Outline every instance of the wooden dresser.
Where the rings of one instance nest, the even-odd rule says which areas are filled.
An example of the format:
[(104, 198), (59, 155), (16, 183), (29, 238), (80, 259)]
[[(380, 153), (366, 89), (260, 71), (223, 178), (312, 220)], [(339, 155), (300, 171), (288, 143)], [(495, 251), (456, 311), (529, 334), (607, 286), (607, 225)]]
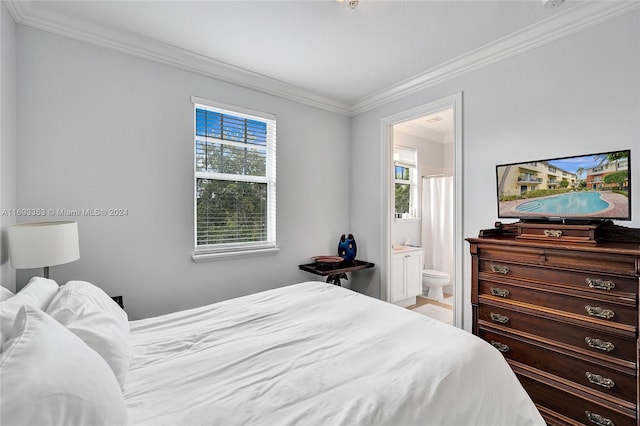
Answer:
[(640, 355), (638, 301), (640, 282), (640, 231), (608, 224), (602, 226), (591, 240), (571, 236), (570, 230), (545, 230), (538, 235), (527, 235), (517, 228), (518, 224), (505, 225), (481, 231), (479, 238), (469, 238), (472, 261), (472, 284), (473, 332), (501, 351), (547, 422), (552, 425), (571, 425), (578, 424), (612, 426), (639, 425), (639, 386), (638, 367)]

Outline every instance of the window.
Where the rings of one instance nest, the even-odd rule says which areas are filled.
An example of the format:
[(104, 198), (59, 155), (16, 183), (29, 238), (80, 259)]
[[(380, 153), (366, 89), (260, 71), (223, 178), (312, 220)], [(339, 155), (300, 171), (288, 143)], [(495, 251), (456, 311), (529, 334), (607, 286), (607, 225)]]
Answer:
[(395, 168), (395, 211), (397, 216), (402, 217), (403, 214), (408, 215), (410, 211), (411, 203), (411, 191), (410, 168), (396, 165)]
[(268, 114), (214, 103), (193, 97), (195, 119), (194, 144), (195, 172), (195, 253), (240, 252), (276, 248), (276, 118)]
[(416, 161), (416, 149), (399, 146), (394, 146), (394, 172), (395, 194), (395, 210), (396, 218), (402, 218), (415, 217), (416, 210), (415, 206), (417, 197), (417, 187), (416, 182), (417, 178)]

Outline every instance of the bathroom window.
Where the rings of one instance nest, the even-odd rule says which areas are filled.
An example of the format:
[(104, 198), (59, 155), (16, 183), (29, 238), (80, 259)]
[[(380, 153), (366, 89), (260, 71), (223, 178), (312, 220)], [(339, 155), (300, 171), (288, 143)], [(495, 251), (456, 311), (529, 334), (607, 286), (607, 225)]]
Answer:
[(396, 218), (411, 218), (416, 217), (417, 187), (416, 149), (399, 146), (394, 146), (394, 172), (395, 194), (395, 214)]

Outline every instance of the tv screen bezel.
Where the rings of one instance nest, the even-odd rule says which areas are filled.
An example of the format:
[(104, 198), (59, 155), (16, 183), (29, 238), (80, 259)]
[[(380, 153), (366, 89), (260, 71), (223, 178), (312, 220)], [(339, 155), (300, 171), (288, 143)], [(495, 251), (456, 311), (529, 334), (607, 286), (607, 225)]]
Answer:
[[(538, 160), (528, 160), (509, 163), (499, 164), (495, 166), (495, 193), (498, 217), (502, 219), (518, 219), (524, 222), (543, 221), (572, 221), (576, 222), (585, 221), (599, 222), (617, 220), (630, 221), (632, 217), (632, 200), (631, 196), (632, 192), (631, 155), (631, 149), (616, 149), (607, 151), (590, 154), (571, 155)], [(499, 177), (498, 171), (500, 167), (504, 167), (536, 162), (550, 162), (575, 158), (600, 156), (617, 152), (628, 152), (627, 160), (628, 164), (628, 215), (625, 217), (616, 217), (612, 216), (604, 217), (597, 217), (586, 215), (567, 215), (563, 216), (542, 214), (538, 215), (502, 215), (500, 208)]]

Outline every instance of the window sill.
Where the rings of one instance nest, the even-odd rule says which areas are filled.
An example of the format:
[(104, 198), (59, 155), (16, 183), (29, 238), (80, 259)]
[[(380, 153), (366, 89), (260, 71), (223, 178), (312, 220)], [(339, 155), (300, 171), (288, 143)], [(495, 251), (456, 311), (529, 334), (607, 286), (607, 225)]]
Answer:
[(395, 218), (395, 221), (400, 222), (416, 222), (420, 221), (420, 218), (418, 217), (411, 217), (407, 218)]
[(269, 248), (237, 251), (219, 252), (207, 252), (195, 253), (191, 256), (193, 261), (196, 263), (202, 263), (233, 259), (273, 255), (277, 254), (279, 250), (278, 246), (277, 247)]

